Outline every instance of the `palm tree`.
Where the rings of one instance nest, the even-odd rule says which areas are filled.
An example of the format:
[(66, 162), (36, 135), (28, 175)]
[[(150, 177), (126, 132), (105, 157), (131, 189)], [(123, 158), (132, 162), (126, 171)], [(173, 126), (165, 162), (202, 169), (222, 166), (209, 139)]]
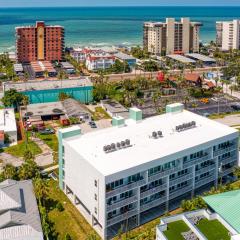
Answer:
[(47, 181), (42, 179), (38, 177), (34, 181), (34, 190), (37, 200), (38, 198), (39, 205), (44, 206), (44, 201), (47, 197), (49, 191), (49, 187)]
[(47, 79), (49, 76), (48, 70), (44, 70), (44, 73), (43, 74), (45, 79)]
[(29, 97), (25, 95), (24, 95), (22, 99), (21, 104), (24, 105), (24, 106), (26, 110), (27, 113), (27, 106), (29, 103)]
[(29, 78), (29, 76), (28, 72), (24, 72), (24, 75), (23, 80), (25, 84), (25, 90), (27, 90), (26, 85), (27, 82)]
[(60, 79), (61, 83), (61, 89), (62, 87), (62, 80), (65, 79), (66, 79), (67, 75), (66, 77), (66, 72), (62, 70), (61, 69), (58, 73), (57, 77), (59, 81)]

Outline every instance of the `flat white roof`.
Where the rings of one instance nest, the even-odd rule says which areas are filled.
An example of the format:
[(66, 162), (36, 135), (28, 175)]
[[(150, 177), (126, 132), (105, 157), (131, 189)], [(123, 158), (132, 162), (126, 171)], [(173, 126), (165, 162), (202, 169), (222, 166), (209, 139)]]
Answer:
[(187, 55), (185, 56), (191, 57), (195, 59), (200, 60), (204, 62), (216, 62), (216, 60), (207, 56), (201, 54), (195, 53), (189, 53), (184, 55)]
[[(225, 136), (231, 134), (238, 134), (238, 131), (234, 129), (185, 110), (183, 112), (171, 114), (170, 113), (145, 119), (138, 123), (137, 123), (132, 120), (125, 120), (127, 126), (123, 127), (112, 127), (88, 133), (64, 140), (67, 144), (77, 152), (101, 173), (106, 176), (135, 167), (167, 156), (208, 142)], [(117, 143), (125, 140), (130, 139), (132, 146), (109, 153), (103, 152), (103, 147), (112, 143)], [(180, 132), (175, 131), (175, 126), (195, 120), (197, 127)], [(162, 138), (154, 139), (150, 137), (153, 131), (160, 131), (164, 134)]]
[(196, 63), (196, 61), (194, 60), (181, 55), (175, 54), (170, 54), (172, 55), (167, 55), (167, 57), (171, 58), (171, 59), (185, 63)]
[(1, 109), (0, 112), (0, 130), (4, 130), (2, 131), (7, 132), (17, 131), (16, 121), (15, 118), (15, 114), (13, 109)]

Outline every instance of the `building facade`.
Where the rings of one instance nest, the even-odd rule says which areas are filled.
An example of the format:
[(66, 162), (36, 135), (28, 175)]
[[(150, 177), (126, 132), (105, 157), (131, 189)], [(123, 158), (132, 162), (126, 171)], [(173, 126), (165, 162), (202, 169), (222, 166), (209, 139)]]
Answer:
[(234, 21), (230, 21), (216, 22), (216, 42), (217, 46), (221, 48), (224, 51), (228, 51), (232, 49), (240, 49), (240, 20), (232, 20)]
[(61, 26), (48, 26), (43, 22), (36, 22), (36, 26), (28, 26), (16, 27), (16, 44), (17, 62), (45, 61), (43, 60), (51, 61), (60, 61), (63, 59), (64, 49), (64, 28)]
[(89, 69), (87, 70), (93, 71), (102, 70), (110, 68), (115, 62), (115, 58), (114, 56), (104, 52), (99, 52), (101, 53), (91, 53), (87, 55), (86, 60), (86, 67)]
[(143, 224), (161, 215), (170, 210), (177, 208), (182, 200), (189, 198), (217, 184), (220, 177), (224, 181), (231, 177), (234, 167), (238, 162), (238, 132), (234, 129), (187, 111), (183, 110), (183, 104), (167, 105), (166, 114), (149, 118), (142, 120), (142, 112), (135, 108), (130, 109), (128, 120), (118, 116), (112, 119), (113, 127), (81, 135), (81, 129), (77, 127), (59, 130), (59, 181), (60, 187), (103, 239), (109, 239), (116, 235), (120, 229), (125, 231)]
[(190, 22), (189, 18), (182, 18), (180, 22), (176, 22), (174, 18), (167, 18), (165, 22), (144, 22), (143, 32), (144, 36), (143, 37), (143, 44), (144, 48), (148, 50), (149, 52), (157, 55), (176, 54), (180, 54), (192, 52), (199, 52), (199, 34), (201, 23), (195, 22)]

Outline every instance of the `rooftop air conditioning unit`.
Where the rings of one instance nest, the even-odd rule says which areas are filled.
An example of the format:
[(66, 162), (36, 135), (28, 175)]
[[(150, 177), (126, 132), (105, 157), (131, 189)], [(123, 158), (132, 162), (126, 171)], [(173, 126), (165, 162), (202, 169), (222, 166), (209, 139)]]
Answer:
[(152, 137), (155, 138), (157, 138), (157, 132), (153, 131), (152, 133)]

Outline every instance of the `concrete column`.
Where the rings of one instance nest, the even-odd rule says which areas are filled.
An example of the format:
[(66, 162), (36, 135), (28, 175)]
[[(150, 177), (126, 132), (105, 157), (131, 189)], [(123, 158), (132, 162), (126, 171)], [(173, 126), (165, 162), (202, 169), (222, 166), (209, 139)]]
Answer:
[(167, 185), (166, 194), (167, 198), (166, 201), (166, 212), (170, 211), (169, 210), (169, 176), (167, 176), (166, 181)]

